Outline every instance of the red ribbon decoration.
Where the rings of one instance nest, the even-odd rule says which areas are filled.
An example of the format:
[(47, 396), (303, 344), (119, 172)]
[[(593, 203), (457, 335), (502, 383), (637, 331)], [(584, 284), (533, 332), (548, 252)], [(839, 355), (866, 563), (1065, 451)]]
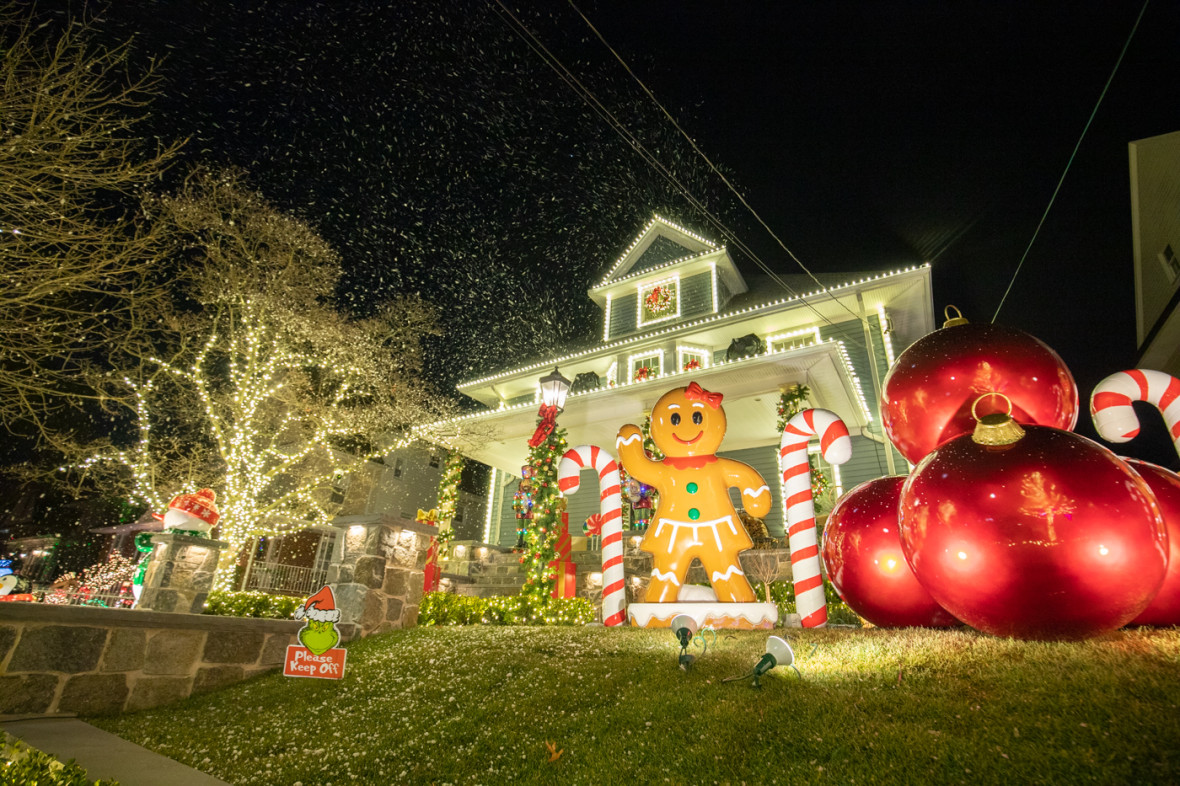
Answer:
[(557, 413), (557, 406), (548, 406), (543, 404), (537, 414), (541, 419), (533, 435), (527, 443), (530, 448), (536, 448), (549, 437), (555, 428), (555, 421)]
[(699, 400), (705, 403), (713, 409), (719, 408), (724, 394), (706, 391), (695, 382), (690, 382), (685, 393), (685, 398), (692, 400)]

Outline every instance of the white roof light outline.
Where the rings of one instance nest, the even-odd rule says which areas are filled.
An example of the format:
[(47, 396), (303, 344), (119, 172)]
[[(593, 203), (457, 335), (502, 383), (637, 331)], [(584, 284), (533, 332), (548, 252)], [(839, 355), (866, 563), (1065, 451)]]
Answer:
[[(818, 347), (836, 347), (846, 372), (853, 384), (857, 400), (868, 424), (874, 422), (865, 397), (859, 377), (854, 371), (846, 348), (843, 341), (829, 338), (818, 343), (788, 351), (812, 350)], [(431, 428), (501, 413), (505, 411), (532, 409), (536, 403), (531, 401), (494, 410), (490, 409), (415, 427), (413, 431), (425, 431)], [(665, 378), (693, 374), (680, 369), (670, 369), (641, 381), (619, 381), (611, 391), (621, 388), (651, 384)], [(730, 360), (713, 361), (708, 368), (713, 369), (762, 359), (775, 353), (767, 352)], [(648, 357), (659, 354), (662, 362), (663, 349), (654, 349), (649, 352), (637, 353), (629, 357), (629, 362), (634, 359)], [(601, 388), (568, 394), (567, 402), (575, 397), (601, 393)]]
[(630, 337), (552, 359), (549, 359), (489, 376), (461, 383), (457, 387), (461, 389), (492, 382), (579, 358), (599, 353), (611, 348), (619, 347), (708, 323), (719, 321), (740, 315), (769, 309), (789, 303), (800, 301), (859, 285), (930, 268), (929, 262), (860, 279), (836, 286), (720, 314), (711, 315), (688, 323), (681, 323), (640, 335)]
[[(609, 286), (613, 288), (616, 285), (633, 279), (655, 274), (662, 270), (694, 259), (716, 254), (727, 249), (724, 246), (718, 249), (710, 249), (697, 253), (693, 253), (647, 269), (620, 277), (609, 282), (592, 287), (591, 292)], [(711, 263), (715, 268), (716, 262)]]
[(652, 217), (632, 242), (614, 263), (598, 286), (605, 286), (610, 280), (612, 275), (637, 245), (642, 241), (657, 222), (692, 238), (706, 245), (713, 250), (719, 249), (717, 244), (677, 224), (662, 217), (657, 214)]

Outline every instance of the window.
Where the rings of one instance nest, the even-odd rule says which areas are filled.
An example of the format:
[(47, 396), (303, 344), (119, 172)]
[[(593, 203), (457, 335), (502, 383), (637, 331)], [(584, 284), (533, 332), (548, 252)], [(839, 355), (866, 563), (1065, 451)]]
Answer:
[(664, 280), (639, 285), (637, 303), (637, 325), (642, 326), (680, 317), (679, 277), (675, 276)]
[(678, 369), (682, 371), (692, 371), (700, 369), (708, 368), (711, 352), (703, 348), (688, 346), (677, 346), (677, 361)]
[(631, 371), (631, 380), (637, 382), (653, 379), (661, 375), (662, 370), (663, 350), (659, 350), (652, 352), (631, 356), (628, 364)]
[(397, 458), (395, 462), (393, 473), (395, 478), (401, 478), (402, 476), (404, 466), (403, 459)]
[(787, 351), (817, 344), (820, 342), (819, 328), (806, 328), (769, 336), (767, 342), (769, 352), (780, 352)]
[(1159, 253), (1158, 258), (1169, 281), (1174, 283), (1180, 275), (1180, 259), (1178, 259), (1170, 244), (1169, 244)]

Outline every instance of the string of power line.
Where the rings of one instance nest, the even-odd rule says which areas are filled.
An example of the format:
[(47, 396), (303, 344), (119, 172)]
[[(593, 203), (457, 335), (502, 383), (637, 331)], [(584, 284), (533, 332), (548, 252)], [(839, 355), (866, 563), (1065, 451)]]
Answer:
[[(554, 72), (650, 166), (663, 177), (696, 209), (701, 212), (729, 243), (739, 249), (758, 265), (768, 276), (791, 295), (797, 298), (823, 322), (834, 327), (835, 323), (780, 278), (763, 262), (759, 256), (732, 231), (666, 167), (644, 147), (642, 143), (536, 36), (512, 12), (502, 0), (494, 0), (510, 21), (510, 27)], [(808, 271), (821, 290), (856, 319), (863, 321), (861, 317), (845, 305)], [(861, 349), (868, 350), (859, 339), (849, 336), (847, 340)], [(733, 186), (722, 176), (729, 188), (733, 191)]]
[[(826, 287), (770, 227), (733, 184), (696, 143), (648, 87), (634, 72), (623, 58), (608, 42), (588, 18), (581, 11), (572, 0), (567, 0), (569, 4), (599, 40), (610, 52), (673, 126), (685, 139), (696, 153), (720, 179), (754, 218), (813, 282), (826, 292)], [(755, 255), (751, 255), (752, 259), (774, 280), (793, 294), (796, 294)], [(841, 302), (831, 293), (826, 293), (857, 320), (863, 319)]]
[(1046, 207), (1040, 219), (992, 318), (991, 323), (995, 322), (1040, 232), (1080, 148), (1083, 141), (1116, 75), (1147, 8), (1149, 0), (1145, 0), (1111, 72), (1079, 137)]

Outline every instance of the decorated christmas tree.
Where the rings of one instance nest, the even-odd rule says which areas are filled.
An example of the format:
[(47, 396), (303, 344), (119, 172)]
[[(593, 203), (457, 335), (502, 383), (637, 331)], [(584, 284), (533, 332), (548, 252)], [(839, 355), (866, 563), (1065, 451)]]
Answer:
[(566, 432), (564, 428), (556, 427), (530, 451), (527, 466), (533, 471), (532, 498), (532, 518), (525, 520), (524, 551), (520, 561), (525, 570), (525, 581), (520, 594), (530, 601), (528, 607), (542, 614), (555, 585), (555, 578), (549, 565), (557, 556), (556, 546), (562, 523), (560, 497), (557, 480), (560, 459), (567, 449)]

